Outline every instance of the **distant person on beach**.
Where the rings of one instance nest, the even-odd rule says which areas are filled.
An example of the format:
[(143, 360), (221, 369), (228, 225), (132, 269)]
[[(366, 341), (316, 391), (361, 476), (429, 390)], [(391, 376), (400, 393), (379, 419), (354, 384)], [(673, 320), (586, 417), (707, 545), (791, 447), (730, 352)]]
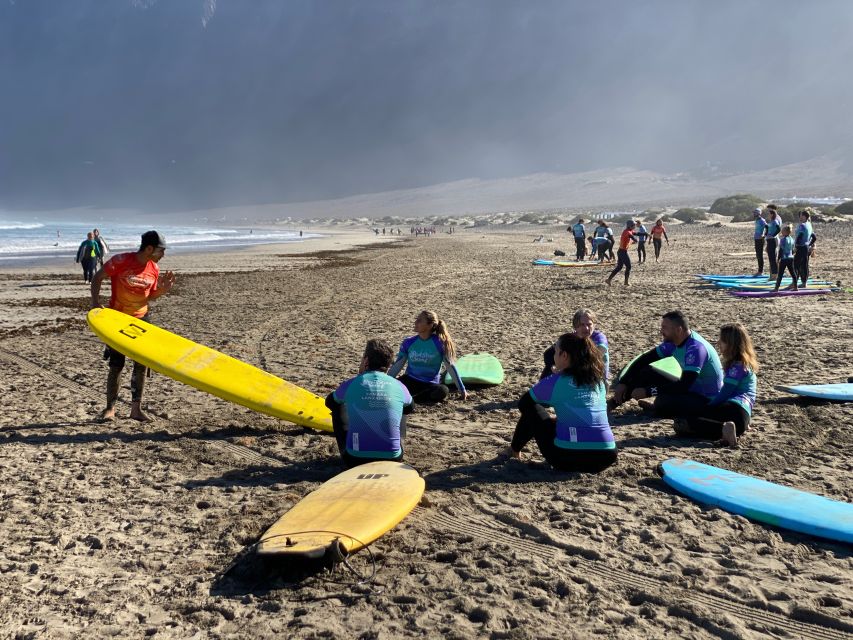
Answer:
[[(723, 383), (722, 367), (716, 351), (699, 333), (690, 329), (686, 316), (680, 311), (669, 311), (662, 316), (660, 331), (663, 341), (656, 347), (641, 355), (631, 363), (615, 382), (609, 407), (614, 408), (631, 399), (642, 400), (654, 397), (654, 402), (641, 402), (641, 406), (653, 410), (656, 416), (666, 418), (693, 417), (699, 414), (718, 393)], [(681, 367), (681, 377), (675, 381), (670, 381), (650, 367), (652, 363), (672, 355)]]
[(579, 217), (578, 222), (568, 228), (567, 231), (571, 231), (576, 245), (576, 260), (581, 261), (584, 259), (586, 250), (586, 231), (584, 225), (584, 219)]
[[(518, 404), (521, 416), (517, 424), (509, 447), (503, 455), (520, 460), (522, 450), (529, 441), (535, 439), (540, 451), (549, 464), (557, 470), (596, 473), (615, 463), (617, 458), (616, 446), (607, 415), (604, 360), (599, 350), (590, 338), (572, 332), (560, 336), (555, 345), (555, 373), (541, 380), (522, 396)], [(554, 409), (557, 418), (550, 416), (548, 406)]]
[(762, 275), (764, 266), (764, 251), (765, 237), (767, 233), (767, 222), (763, 216), (763, 212), (761, 208), (755, 208), (753, 211), (754, 225), (754, 246), (758, 269), (755, 275)]
[[(101, 307), (99, 296), (102, 283), (105, 278), (110, 278), (111, 288), (109, 308), (149, 322), (149, 302), (166, 294), (172, 289), (175, 281), (175, 274), (169, 270), (161, 277), (158, 264), (166, 249), (165, 239), (157, 231), (151, 230), (142, 234), (139, 251), (118, 254), (109, 259), (93, 278), (91, 286), (91, 309)], [(115, 406), (118, 396), (121, 373), (125, 364), (125, 356), (108, 347), (104, 357), (109, 359), (109, 372), (107, 382), (107, 405), (100, 417), (104, 420), (115, 420)], [(150, 419), (142, 410), (141, 406), (145, 380), (146, 368), (141, 364), (134, 362), (131, 380), (131, 418), (144, 422)]]
[(105, 240), (101, 234), (100, 235), (99, 229), (95, 228), (92, 233), (93, 233), (94, 239), (98, 244), (100, 248), (101, 252), (100, 256), (98, 258), (98, 263), (99, 267), (103, 267), (104, 259), (110, 252), (109, 248)]
[(663, 239), (665, 239), (668, 247), (669, 242), (665, 227), (663, 223), (662, 219), (658, 219), (651, 230), (651, 234), (655, 255), (655, 262), (659, 260)]
[(85, 284), (92, 282), (97, 266), (98, 259), (101, 255), (101, 251), (100, 247), (96, 241), (92, 232), (89, 232), (86, 239), (80, 245), (76, 254), (75, 263), (80, 263), (82, 266)]
[(441, 383), (442, 366), (448, 371), (463, 400), (467, 399), (468, 395), (456, 368), (455, 363), (457, 353), (455, 345), (448, 331), (446, 323), (433, 312), (425, 310), (416, 315), (414, 326), (416, 334), (402, 341), (396, 360), (388, 372), (389, 376), (396, 377), (408, 363), (405, 373), (400, 379), (418, 403), (434, 403), (444, 401), (450, 393), (449, 387)]
[(638, 264), (641, 264), (646, 261), (646, 243), (649, 238), (649, 233), (647, 229), (639, 219), (635, 221), (636, 228), (635, 231), (635, 237), (637, 242)]
[[(582, 338), (590, 338), (600, 351), (604, 362), (605, 376), (605, 384), (609, 379), (609, 345), (605, 334), (596, 328), (597, 318), (596, 314), (590, 309), (578, 309), (573, 315), (572, 321), (573, 333)], [(554, 371), (556, 346), (552, 345), (543, 353), (544, 367), (540, 376), (540, 380), (552, 375)]]
[(790, 285), (785, 289), (797, 291), (798, 289), (797, 283), (798, 277), (794, 265), (794, 259), (795, 243), (792, 234), (793, 228), (791, 224), (786, 224), (782, 229), (779, 243), (778, 258), (779, 256), (778, 271), (774, 291), (778, 292), (784, 273), (785, 269), (788, 269), (792, 280)]
[(770, 268), (770, 272), (771, 278), (777, 274), (778, 262), (778, 239), (782, 226), (782, 221), (777, 211), (777, 206), (774, 204), (768, 204), (767, 209), (769, 218), (767, 222), (766, 243), (766, 252)]
[(593, 233), (595, 246), (598, 251), (599, 261), (603, 262), (609, 250), (611, 260), (614, 258), (612, 250), (613, 242), (613, 234), (608, 225), (604, 220), (598, 220), (598, 224)]
[(632, 266), (628, 250), (630, 243), (637, 242), (633, 230), (636, 223), (632, 220), (628, 220), (625, 227), (620, 236), (620, 241), (619, 248), (617, 252), (617, 264), (606, 280), (606, 285), (611, 286), (613, 278), (625, 267), (624, 279), (624, 285), (629, 287), (629, 278)]
[(809, 274), (809, 261), (814, 252), (814, 248), (816, 241), (816, 237), (811, 226), (809, 210), (802, 210), (799, 215), (800, 222), (796, 229), (795, 236), (795, 244), (794, 267), (800, 280), (800, 288), (806, 288)]
[(412, 396), (403, 384), (386, 373), (394, 358), (394, 351), (384, 340), (372, 339), (367, 342), (357, 376), (344, 382), (326, 398), (325, 403), (331, 412), (334, 433), (342, 460), (347, 468), (370, 462), (382, 460), (402, 460), (406, 418), (414, 409)]
[(679, 418), (674, 421), (674, 428), (678, 434), (706, 439), (721, 440), (721, 443), (732, 447), (737, 446), (739, 437), (749, 428), (753, 408), (756, 400), (758, 361), (751, 339), (745, 327), (738, 322), (721, 326), (718, 344), (724, 372), (723, 386), (702, 411), (701, 415), (685, 418)]

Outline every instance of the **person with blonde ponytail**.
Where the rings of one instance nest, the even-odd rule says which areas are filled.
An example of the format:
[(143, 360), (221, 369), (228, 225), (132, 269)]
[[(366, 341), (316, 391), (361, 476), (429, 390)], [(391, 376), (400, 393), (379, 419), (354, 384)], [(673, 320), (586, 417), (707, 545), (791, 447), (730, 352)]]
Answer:
[(425, 310), (416, 315), (414, 326), (415, 335), (405, 339), (401, 344), (396, 360), (387, 374), (395, 378), (408, 363), (405, 374), (399, 379), (407, 388), (416, 402), (440, 402), (446, 399), (450, 391), (448, 387), (441, 383), (442, 366), (448, 371), (463, 399), (467, 399), (468, 395), (455, 366), (457, 353), (455, 345), (448, 331), (446, 323), (433, 312)]
[(739, 437), (749, 428), (753, 408), (756, 400), (758, 361), (751, 338), (745, 327), (739, 323), (732, 323), (721, 326), (718, 344), (725, 374), (722, 388), (701, 413), (701, 417), (692, 417), (675, 420), (674, 428), (678, 434), (708, 439), (719, 439), (722, 445), (737, 446)]

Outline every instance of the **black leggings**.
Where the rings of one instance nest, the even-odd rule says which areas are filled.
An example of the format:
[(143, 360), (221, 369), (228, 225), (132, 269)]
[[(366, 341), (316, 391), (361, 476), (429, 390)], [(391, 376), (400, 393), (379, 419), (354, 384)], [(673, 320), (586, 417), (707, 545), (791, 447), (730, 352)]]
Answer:
[(97, 258), (83, 258), (81, 262), (85, 282), (91, 282), (94, 276), (97, 266)]
[(796, 286), (797, 278), (797, 274), (793, 265), (794, 262), (792, 258), (788, 258), (780, 260), (777, 278), (775, 288), (779, 289), (786, 267), (790, 273), (792, 280), (792, 284)]
[(428, 403), (437, 403), (443, 401), (449, 396), (450, 390), (445, 384), (425, 382), (411, 377), (407, 374), (398, 379), (406, 386), (415, 402), (423, 404)]
[[(691, 392), (668, 393), (664, 390), (658, 392), (654, 397), (654, 408), (656, 416), (666, 418), (693, 417), (702, 413), (707, 406), (709, 399), (703, 395)], [(626, 397), (630, 397), (631, 393), (638, 388), (649, 390), (673, 384), (672, 382), (650, 367), (646, 367), (638, 371), (632, 371), (619, 382), (626, 386)]]
[(754, 239), (755, 253), (758, 265), (758, 273), (763, 273), (764, 265), (764, 237)]
[(625, 282), (627, 285), (631, 269), (631, 261), (627, 249), (620, 249), (616, 252), (618, 257), (617, 264), (607, 279), (612, 280), (622, 269), (624, 265), (625, 268)]
[(511, 444), (513, 451), (520, 452), (531, 439), (535, 439), (542, 455), (551, 466), (560, 471), (567, 471), (597, 473), (615, 463), (617, 459), (616, 449), (600, 450), (579, 450), (565, 449), (554, 444), (556, 432), (556, 423), (543, 406), (537, 404), (531, 409), (523, 411), (514, 432)]
[(766, 252), (769, 263), (771, 276), (772, 275), (776, 274), (778, 262), (777, 252), (778, 242), (777, 238), (773, 237), (766, 237)]
[(806, 286), (807, 281), (809, 274), (809, 246), (796, 246), (794, 258), (794, 267), (798, 277), (801, 281), (802, 286)]
[(750, 423), (750, 415), (745, 409), (735, 402), (727, 402), (703, 409), (701, 417), (692, 417), (687, 419), (689, 431), (681, 434), (699, 438), (716, 440), (722, 438), (722, 427), (724, 422), (734, 422), (737, 436), (741, 436), (746, 430)]
[(344, 464), (347, 469), (364, 464), (377, 461), (402, 461), (403, 457), (402, 448), (399, 456), (392, 458), (383, 458), (359, 457), (351, 455), (346, 449), (347, 431), (343, 425), (343, 420), (341, 414), (341, 406), (334, 399), (332, 392), (326, 398), (325, 404), (330, 409), (334, 434), (341, 458)]
[(646, 258), (646, 250), (645, 241), (641, 241), (643, 242), (638, 242), (637, 250), (638, 256), (638, 263), (642, 263)]
[(653, 243), (654, 251), (656, 260), (659, 258), (662, 246), (662, 240), (660, 239), (654, 239), (654, 237), (652, 241)]
[(585, 239), (583, 238), (575, 238), (576, 248), (576, 259), (579, 261), (583, 260), (586, 252)]

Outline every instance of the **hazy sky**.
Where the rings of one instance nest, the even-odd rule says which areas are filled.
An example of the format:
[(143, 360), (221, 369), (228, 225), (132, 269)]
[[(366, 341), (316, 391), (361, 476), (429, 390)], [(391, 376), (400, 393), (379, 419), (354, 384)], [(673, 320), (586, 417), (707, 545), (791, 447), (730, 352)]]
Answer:
[(456, 179), (505, 177), (543, 171), (565, 172), (627, 165), (668, 171), (695, 168), (710, 160), (736, 168), (763, 168), (850, 148), (853, 138), (851, 63), (853, 59), (853, 2), (846, 0), (648, 0), (600, 1), (492, 0), (0, 0), (0, 206), (127, 206), (154, 209), (307, 200), (432, 184)]

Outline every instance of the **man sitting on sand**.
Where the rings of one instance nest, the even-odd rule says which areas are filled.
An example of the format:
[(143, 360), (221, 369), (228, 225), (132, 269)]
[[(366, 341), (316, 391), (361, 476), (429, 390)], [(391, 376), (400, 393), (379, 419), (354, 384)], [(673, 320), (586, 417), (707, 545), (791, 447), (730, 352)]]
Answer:
[[(723, 371), (717, 351), (697, 332), (690, 329), (687, 318), (681, 311), (670, 311), (662, 316), (660, 330), (663, 340), (661, 344), (638, 357), (620, 376), (613, 387), (613, 395), (609, 404), (611, 409), (631, 399), (640, 400), (654, 396), (654, 403), (641, 403), (645, 407), (653, 407), (656, 416), (673, 418), (694, 416), (701, 412), (717, 394), (723, 385)], [(673, 355), (682, 370), (681, 377), (675, 381), (668, 380), (649, 366), (654, 362)]]
[[(165, 238), (156, 231), (152, 230), (142, 234), (139, 251), (114, 255), (93, 277), (91, 287), (91, 309), (101, 307), (99, 296), (102, 282), (106, 277), (110, 277), (111, 287), (109, 308), (149, 322), (149, 302), (169, 292), (175, 281), (175, 274), (169, 270), (161, 279), (158, 263), (163, 256), (166, 248)], [(115, 420), (115, 405), (118, 397), (120, 376), (125, 364), (125, 356), (117, 351), (108, 348), (109, 367), (106, 408), (101, 415), (102, 420)], [(151, 419), (141, 410), (141, 404), (146, 372), (146, 367), (134, 361), (131, 382), (132, 403), (130, 417), (141, 422)]]
[(360, 364), (358, 375), (344, 382), (326, 398), (325, 404), (331, 410), (333, 427), (341, 457), (347, 468), (370, 462), (382, 460), (403, 460), (402, 440), (404, 436), (406, 416), (413, 411), (413, 398), (404, 384), (386, 373), (394, 359), (394, 351), (385, 341), (373, 339), (368, 341)]

